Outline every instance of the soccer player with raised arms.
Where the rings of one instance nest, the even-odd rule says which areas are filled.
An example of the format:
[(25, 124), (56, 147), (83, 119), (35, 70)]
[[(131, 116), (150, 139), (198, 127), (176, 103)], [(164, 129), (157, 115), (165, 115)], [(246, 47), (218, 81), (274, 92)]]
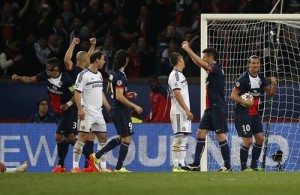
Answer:
[(214, 48), (207, 48), (202, 51), (203, 55), (203, 58), (199, 57), (190, 47), (188, 41), (182, 42), (182, 47), (188, 54), (191, 58), (195, 64), (202, 68), (207, 72), (206, 85), (206, 108), (200, 122), (199, 127), (197, 133), (197, 142), (195, 152), (194, 162), (185, 167), (182, 167), (182, 169), (193, 171), (200, 171), (200, 163), (201, 157), (205, 147), (206, 137), (209, 130), (214, 131), (218, 140), (224, 162), (224, 166), (220, 167), (219, 171), (224, 172), (232, 171), (231, 167), (230, 158), (230, 153), (226, 133), (228, 131), (227, 120), (226, 114), (227, 116), (225, 101), (225, 79), (223, 71), (221, 65), (217, 63), (218, 53)]
[[(261, 118), (258, 113), (258, 106), (260, 97), (265, 91), (269, 97), (273, 97), (276, 91), (277, 82), (275, 77), (270, 77), (271, 84), (267, 84), (265, 77), (259, 72), (260, 66), (260, 61), (258, 56), (252, 55), (254, 56), (249, 57), (247, 67), (248, 70), (241, 75), (238, 79), (234, 88), (231, 94), (231, 99), (236, 102), (235, 115), (235, 125), (238, 135), (238, 136), (242, 138), (243, 144), (240, 149), (240, 153), (241, 171), (259, 171), (261, 170), (258, 166), (257, 162), (260, 156), (264, 140), (263, 129)], [(252, 146), (252, 135), (255, 139), (252, 150), (252, 158), (250, 167), (248, 170), (247, 167), (248, 154), (251, 144)], [(245, 94), (249, 94), (246, 97)]]

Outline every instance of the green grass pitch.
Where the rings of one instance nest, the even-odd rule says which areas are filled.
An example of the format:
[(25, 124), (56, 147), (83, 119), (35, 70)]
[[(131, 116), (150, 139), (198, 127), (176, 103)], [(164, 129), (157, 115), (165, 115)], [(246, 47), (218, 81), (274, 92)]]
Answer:
[(157, 172), (134, 172), (132, 173), (81, 173), (77, 174), (71, 173), (63, 173), (59, 174), (47, 173), (0, 173), (0, 195), (6, 195), (21, 194), (25, 195), (30, 194), (42, 195), (53, 194), (75, 195), (80, 194), (84, 195), (88, 194), (111, 195), (115, 194), (122, 195), (175, 195), (179, 194), (188, 195), (198, 194), (205, 195), (215, 195), (219, 194), (226, 195), (279, 195), (300, 194), (300, 172), (231, 172), (227, 173), (209, 172), (203, 172), (199, 173), (195, 172), (185, 173)]

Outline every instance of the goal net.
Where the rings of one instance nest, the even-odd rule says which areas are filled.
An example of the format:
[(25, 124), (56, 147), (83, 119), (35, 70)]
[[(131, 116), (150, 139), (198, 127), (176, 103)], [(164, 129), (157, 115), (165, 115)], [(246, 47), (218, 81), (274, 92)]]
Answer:
[[(201, 48), (211, 47), (216, 48), (219, 53), (219, 57), (218, 61), (223, 67), (224, 73), (226, 77), (226, 99), (228, 106), (228, 121), (229, 131), (228, 136), (231, 152), (231, 160), (234, 170), (240, 170), (240, 147), (242, 143), (241, 138), (238, 137), (234, 124), (234, 111), (235, 103), (230, 99), (230, 95), (236, 81), (241, 74), (246, 71), (247, 59), (252, 55), (256, 55), (260, 57), (261, 63), (261, 68), (260, 72), (264, 74), (266, 78), (274, 75), (278, 80), (278, 88), (276, 94), (273, 98), (262, 95), (259, 106), (259, 110), (262, 117), (265, 137), (267, 137), (265, 159), (263, 159), (264, 153), (263, 151), (259, 160), (264, 162), (266, 171), (274, 171), (279, 168), (285, 171), (300, 171), (300, 106), (300, 41), (300, 16), (295, 14), (252, 14), (250, 15), (212, 14), (201, 15)], [(213, 132), (208, 134), (207, 152), (204, 158), (200, 164), (209, 171), (217, 170), (223, 163), (219, 147)], [(201, 71), (201, 82), (204, 86), (205, 72)], [(248, 166), (250, 165), (251, 155), (251, 148), (249, 152)], [(201, 112), (205, 108), (201, 102)], [(201, 95), (201, 99), (205, 101), (204, 94)], [(205, 90), (201, 90), (201, 94), (205, 92)]]

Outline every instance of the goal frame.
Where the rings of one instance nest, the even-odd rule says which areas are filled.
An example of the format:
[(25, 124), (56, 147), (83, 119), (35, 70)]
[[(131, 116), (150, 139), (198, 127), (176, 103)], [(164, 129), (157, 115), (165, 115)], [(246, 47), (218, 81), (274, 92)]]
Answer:
[[(239, 20), (250, 20), (273, 21), (300, 21), (300, 14), (201, 14), (201, 20), (200, 33), (201, 31), (200, 38), (201, 36), (200, 41), (201, 41), (200, 45), (200, 49), (201, 51), (207, 48), (208, 42), (207, 44), (208, 34), (208, 25), (209, 21), (218, 20), (218, 21)], [(206, 71), (203, 69), (201, 69), (200, 76), (200, 97), (201, 101), (200, 102), (200, 116), (202, 117), (203, 114), (206, 106), (206, 100), (205, 102), (206, 93), (206, 89), (205, 91), (206, 86), (205, 82), (206, 76)], [(207, 171), (208, 169), (207, 142), (205, 144), (205, 148), (202, 155), (201, 162), (201, 171)]]

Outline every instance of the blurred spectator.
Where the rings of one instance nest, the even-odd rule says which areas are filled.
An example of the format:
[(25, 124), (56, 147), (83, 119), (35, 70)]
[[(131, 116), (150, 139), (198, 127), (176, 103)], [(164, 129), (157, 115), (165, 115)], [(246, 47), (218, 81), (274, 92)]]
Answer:
[(158, 73), (161, 75), (167, 76), (171, 72), (172, 68), (169, 61), (169, 55), (174, 52), (177, 52), (179, 48), (177, 42), (173, 40), (171, 40), (168, 45), (168, 47), (163, 50), (160, 61), (159, 62), (157, 69)]
[(170, 122), (170, 115), (171, 101), (170, 94), (167, 89), (166, 89), (162, 86), (160, 84), (156, 75), (150, 75), (149, 80), (150, 87), (151, 89), (150, 96), (150, 100), (151, 108), (150, 112), (145, 120), (145, 122), (152, 122), (156, 123), (165, 122)]
[[(107, 76), (111, 73), (113, 65), (113, 59), (116, 53), (116, 49), (114, 47), (114, 43), (112, 37), (108, 36), (105, 39), (103, 46), (101, 46), (98, 48), (96, 48), (105, 54), (105, 68), (102, 68), (101, 71), (103, 78), (104, 77), (109, 77)], [(104, 69), (105, 71), (105, 73), (102, 72)]]
[(55, 55), (53, 50), (48, 46), (48, 39), (45, 37), (40, 37), (40, 39), (34, 44), (34, 48), (40, 65), (44, 71), (47, 59)]
[(141, 75), (141, 60), (138, 52), (137, 43), (135, 42), (134, 41), (128, 49), (129, 57), (129, 61), (127, 66), (128, 66), (126, 70), (126, 75), (130, 78), (139, 78)]
[(40, 0), (39, 3), (37, 10), (38, 24), (38, 28), (39, 34), (40, 36), (48, 34), (48, 32), (51, 28), (51, 23), (52, 25), (55, 17), (55, 14), (51, 5), (49, 4), (47, 0)]
[(2, 4), (2, 8), (0, 12), (0, 24), (1, 38), (4, 42), (8, 41), (12, 41), (16, 36), (16, 31), (18, 27), (17, 24), (18, 24), (17, 21), (21, 18), (23, 17), (27, 10), (28, 9), (30, 0), (26, 0), (23, 8), (19, 10), (18, 8), (13, 7), (13, 3), (10, 1), (6, 1)]
[(30, 116), (29, 121), (31, 123), (55, 123), (56, 121), (55, 115), (54, 114), (49, 112), (48, 109), (48, 100), (44, 98), (41, 99), (36, 102), (38, 108), (38, 112)]
[(72, 18), (74, 18), (75, 14), (73, 10), (73, 6), (70, 0), (63, 0), (62, 5), (62, 10), (60, 14), (60, 16), (62, 19), (66, 29), (69, 30), (69, 29), (71, 25), (70, 21), (71, 21)]
[(136, 32), (128, 32), (125, 26), (126, 21), (124, 17), (125, 16), (121, 14), (119, 15), (118, 15), (111, 26), (110, 31), (109, 29), (108, 35), (113, 37), (116, 50), (117, 49), (128, 48), (131, 42), (135, 40), (140, 35)]
[(20, 43), (15, 41), (13, 42), (8, 42), (6, 46), (5, 44), (4, 46), (1, 44), (2, 49), (0, 49), (0, 70), (2, 73), (3, 74), (8, 74), (10, 75), (18, 69), (17, 66), (19, 66), (23, 57), (20, 51)]
[(63, 20), (61, 17), (57, 17), (55, 20), (50, 32), (50, 34), (52, 34), (56, 35), (57, 41), (61, 48), (67, 48), (67, 47), (69, 43), (68, 37), (69, 38), (67, 30), (65, 28)]
[(79, 37), (79, 34), (81, 29), (83, 25), (83, 23), (80, 17), (78, 16), (76, 16), (71, 19), (71, 24), (70, 28), (71, 32), (69, 34), (69, 44), (71, 44), (74, 38)]
[(90, 0), (89, 3), (88, 7), (83, 8), (81, 15), (81, 16), (83, 20), (85, 24), (88, 20), (93, 19), (98, 22), (99, 17), (101, 13), (100, 9), (99, 2), (98, 0)]
[(102, 15), (100, 15), (99, 22), (99, 29), (98, 27), (97, 32), (98, 36), (103, 37), (106, 35), (110, 28), (110, 27), (114, 20), (116, 16), (113, 11), (113, 6), (111, 2), (107, 1), (103, 3), (102, 11), (103, 11)]
[(140, 37), (138, 40), (138, 53), (140, 58), (141, 66), (141, 77), (148, 78), (150, 74), (151, 74), (155, 73), (153, 71), (155, 64), (155, 51), (153, 47), (147, 44), (147, 43), (144, 37)]

